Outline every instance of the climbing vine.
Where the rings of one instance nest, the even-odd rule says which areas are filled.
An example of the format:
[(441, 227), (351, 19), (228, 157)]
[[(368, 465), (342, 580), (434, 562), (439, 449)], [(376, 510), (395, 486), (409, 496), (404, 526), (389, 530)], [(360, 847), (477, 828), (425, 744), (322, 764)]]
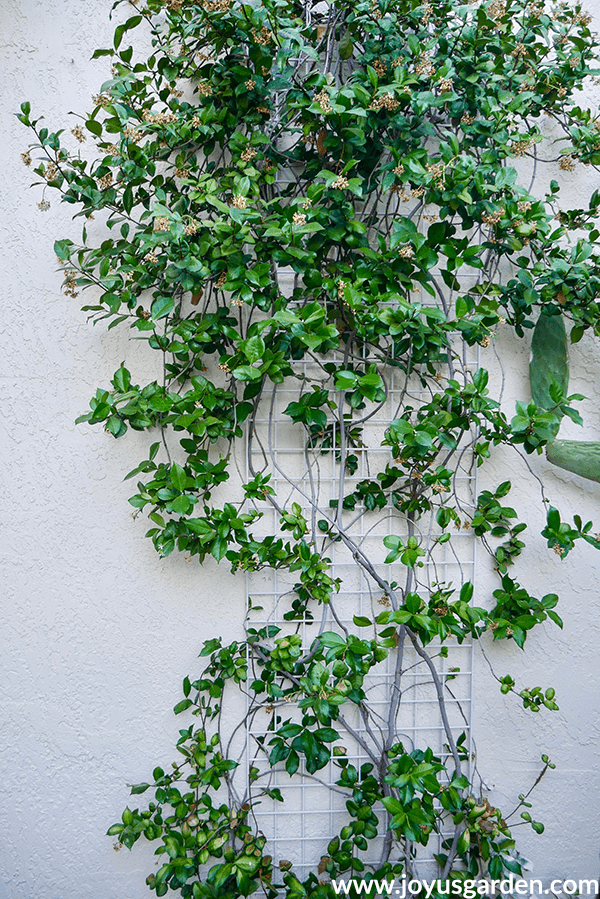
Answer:
[[(597, 446), (555, 439), (563, 416), (581, 421), (568, 392), (567, 326), (573, 344), (589, 329), (599, 335), (598, 191), (583, 209), (565, 209), (557, 181), (540, 194), (534, 176), (545, 162), (564, 170), (600, 164), (600, 121), (576, 99), (586, 79), (597, 77), (597, 42), (579, 5), (525, 0), (439, 0), (339, 0), (315, 4), (290, 0), (127, 0), (134, 13), (115, 29), (113, 46), (93, 53), (112, 59), (111, 75), (69, 136), (48, 130), (25, 102), (18, 117), (34, 136), (23, 158), (43, 184), (42, 210), (54, 189), (83, 221), (82, 239), (55, 242), (69, 297), (90, 290), (86, 311), (94, 322), (129, 329), (155, 359), (161, 375), (142, 384), (124, 362), (78, 421), (99, 424), (118, 439), (130, 428), (150, 434), (149, 454), (127, 476), (137, 485), (129, 502), (152, 522), (148, 535), (161, 557), (177, 550), (202, 563), (210, 556), (253, 584), (258, 572), (274, 575), (276, 612), (250, 607), (242, 641), (206, 640), (200, 652), (204, 667), (183, 680), (179, 761), (130, 791), (153, 796), (144, 808), (127, 809), (108, 832), (130, 849), (141, 836), (156, 844), (161, 867), (146, 880), (157, 896), (228, 897), (257, 893), (294, 899), (333, 895), (331, 879), (413, 877), (425, 851), (443, 882), (523, 871), (510, 826), (514, 814), (541, 832), (524, 794), (508, 817), (482, 797), (450, 659), (455, 648), (486, 634), (524, 647), (530, 630), (545, 621), (562, 628), (555, 593), (534, 596), (519, 582), (518, 565), (526, 526), (508, 502), (509, 480), (473, 495), (475, 471), (503, 445), (525, 455), (539, 453), (584, 477), (598, 478)], [(260, 804), (286, 805), (285, 780), (310, 779), (344, 798), (345, 824), (322, 836), (322, 847), (309, 872), (274, 856), (260, 819)], [(534, 327), (531, 395), (508, 417), (477, 356), (503, 326), (522, 338)], [(415, 688), (413, 669), (435, 697), (443, 749), (406, 737), (403, 706)], [(567, 522), (546, 499), (545, 539), (562, 558), (579, 538), (599, 548), (591, 522)], [(499, 580), (491, 596), (475, 594), (472, 573), (461, 562), (466, 530), (491, 556)], [(498, 686), (534, 712), (558, 709), (552, 687), (522, 689), (506, 674)], [(278, 438), (295, 448), (296, 457), (281, 455)], [(452, 582), (442, 576), (447, 559), (454, 565)]]

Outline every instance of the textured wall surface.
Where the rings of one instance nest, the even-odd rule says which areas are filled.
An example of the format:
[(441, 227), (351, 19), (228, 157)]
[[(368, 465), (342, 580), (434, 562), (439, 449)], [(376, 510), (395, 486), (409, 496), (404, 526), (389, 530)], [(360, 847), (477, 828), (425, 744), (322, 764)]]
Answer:
[[(179, 723), (171, 713), (184, 674), (193, 672), (201, 640), (218, 633), (232, 634), (242, 617), (244, 584), (209, 566), (202, 570), (174, 556), (161, 562), (144, 536), (145, 522), (132, 520), (122, 476), (136, 464), (145, 437), (131, 433), (118, 444), (99, 429), (73, 425), (96, 386), (106, 383), (121, 360), (138, 355), (127, 334), (89, 327), (76, 302), (63, 295), (52, 246), (55, 237), (78, 236), (79, 228), (51, 195), (52, 208), (43, 214), (36, 207), (40, 192), (26, 191), (32, 177), (19, 160), (29, 135), (12, 115), (23, 98), (55, 128), (77, 124), (67, 111), (85, 109), (109, 70), (105, 60), (88, 61), (93, 47), (109, 45), (109, 0), (0, 0), (2, 130), (0, 200), (4, 270), (0, 368), (3, 414), (0, 420), (3, 479), (0, 557), (2, 586), (0, 652), (0, 899), (139, 899), (149, 894), (143, 878), (155, 865), (149, 847), (115, 853), (105, 828), (116, 820), (129, 796), (125, 785), (145, 778), (156, 763), (169, 764)], [(518, 792), (531, 786), (544, 751), (558, 764), (535, 791), (535, 816), (548, 826), (541, 838), (525, 827), (516, 829), (537, 876), (592, 877), (598, 872), (598, 745), (600, 609), (597, 586), (600, 556), (588, 547), (578, 548), (562, 563), (535, 535), (541, 528), (538, 481), (515, 457), (495, 461), (498, 477), (510, 473), (516, 488), (511, 502), (531, 517), (532, 547), (527, 551), (522, 582), (532, 591), (560, 593), (565, 629), (542, 627), (528, 639), (528, 653), (488, 645), (485, 651), (499, 676), (510, 672), (521, 686), (554, 685), (561, 712), (533, 715), (500, 694), (482, 654), (476, 656), (475, 705), (479, 769), (494, 801), (509, 810)], [(534, 475), (543, 478), (547, 497), (566, 512), (576, 509), (600, 522), (600, 486), (563, 473), (538, 458), (529, 460)], [(587, 337), (572, 351), (573, 387), (585, 394), (586, 431), (590, 438), (600, 437), (600, 346)], [(499, 334), (497, 341), (508, 364), (507, 403), (527, 396), (528, 345)], [(591, 171), (566, 173), (574, 204)], [(481, 589), (490, 592), (491, 574), (482, 560), (479, 575)], [(494, 367), (492, 347), (481, 361)]]

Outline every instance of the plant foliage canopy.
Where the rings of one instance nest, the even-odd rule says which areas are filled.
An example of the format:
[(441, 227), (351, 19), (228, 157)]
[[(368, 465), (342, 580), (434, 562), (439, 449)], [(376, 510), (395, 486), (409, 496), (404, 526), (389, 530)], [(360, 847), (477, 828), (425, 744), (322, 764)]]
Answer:
[[(530, 630), (547, 619), (561, 628), (556, 595), (531, 596), (515, 573), (525, 525), (506, 502), (510, 481), (470, 496), (474, 472), (502, 444), (524, 454), (543, 452), (587, 478), (598, 473), (597, 445), (555, 441), (562, 416), (580, 420), (568, 392), (567, 327), (573, 344), (589, 329), (599, 334), (598, 191), (584, 209), (563, 209), (556, 180), (540, 195), (533, 176), (548, 161), (563, 171), (600, 164), (600, 122), (576, 101), (585, 79), (597, 76), (596, 42), (582, 8), (536, 0), (435, 0), (335, 0), (315, 3), (286, 0), (142, 0), (115, 30), (113, 47), (94, 52), (110, 58), (113, 71), (71, 138), (43, 127), (25, 102), (18, 117), (34, 133), (35, 170), (46, 192), (55, 188), (83, 220), (82, 240), (55, 242), (70, 297), (90, 287), (90, 318), (132, 331), (157, 361), (158, 378), (140, 385), (123, 362), (109, 386), (100, 386), (80, 421), (101, 425), (118, 439), (130, 428), (154, 436), (147, 457), (128, 475), (138, 485), (130, 503), (152, 520), (148, 535), (162, 557), (176, 551), (227, 565), (239, 577), (270, 571), (280, 576), (275, 616), (250, 608), (244, 640), (204, 642), (202, 674), (186, 677), (175, 713), (191, 715), (179, 738), (180, 762), (131, 790), (154, 795), (147, 808), (126, 810), (109, 832), (130, 848), (142, 836), (157, 843), (161, 866), (146, 881), (157, 896), (228, 897), (258, 893), (289, 898), (333, 896), (332, 877), (382, 880), (414, 874), (425, 851), (441, 881), (522, 872), (508, 821), (480, 795), (447, 661), (455, 648), (490, 633), (523, 648)], [(325, 835), (311, 871), (274, 857), (258, 818), (261, 803), (285, 804), (285, 778), (321, 778), (343, 799), (344, 824)], [(502, 326), (522, 336), (535, 325), (532, 394), (507, 418), (477, 356)], [(408, 672), (416, 668), (433, 693), (444, 749), (407, 742), (402, 724)], [(491, 554), (499, 581), (491, 597), (474, 595), (473, 576), (459, 564), (466, 531)], [(562, 558), (579, 538), (598, 547), (590, 522), (567, 523), (549, 504), (544, 538)], [(499, 685), (533, 711), (558, 709), (552, 687), (520, 690), (508, 674)], [(237, 692), (245, 705), (237, 728), (227, 708)], [(297, 450), (296, 461), (285, 462), (275, 432)], [(438, 576), (448, 558), (458, 562), (452, 583)], [(515, 810), (538, 831), (525, 796)], [(361, 604), (352, 609), (360, 574)]]

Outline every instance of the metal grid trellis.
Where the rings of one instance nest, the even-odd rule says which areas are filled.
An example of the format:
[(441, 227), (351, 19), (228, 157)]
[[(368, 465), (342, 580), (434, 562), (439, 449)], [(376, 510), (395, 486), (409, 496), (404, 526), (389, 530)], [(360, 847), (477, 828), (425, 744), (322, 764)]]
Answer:
[[(301, 766), (292, 779), (281, 765), (271, 769), (256, 739), (265, 735), (272, 717), (295, 720), (299, 714), (293, 705), (282, 703), (265, 703), (264, 710), (251, 718), (247, 728), (247, 756), (259, 771), (259, 782), (281, 791), (284, 803), (263, 796), (253, 811), (258, 828), (264, 833), (276, 864), (283, 859), (292, 862), (298, 877), (317, 870), (321, 857), (327, 854), (327, 843), (349, 819), (345, 804), (348, 794), (334, 785), (340, 773), (334, 759), (314, 776)], [(271, 481), (282, 507), (297, 501), (313, 528), (322, 514), (335, 517), (328, 500), (337, 498), (339, 471), (334, 431), (331, 448), (299, 449), (300, 427), (283, 414), (288, 403), (297, 400), (298, 391), (278, 386), (263, 400), (255, 424), (255, 438), (249, 450), (249, 468), (271, 472)], [(386, 599), (342, 544), (326, 540), (323, 552), (331, 561), (332, 576), (342, 578), (342, 586), (332, 605), (314, 610), (314, 620), (288, 621), (283, 617), (287, 607), (284, 599), (292, 591), (295, 577), (268, 569), (248, 575), (249, 625), (256, 628), (274, 624), (284, 634), (299, 633), (306, 652), (320, 630), (342, 630), (353, 623), (353, 615), (376, 615), (386, 607)], [(421, 658), (406, 644), (403, 657), (402, 694), (397, 717), (398, 734), (406, 749), (430, 747), (444, 762), (450, 757), (433, 682)], [(444, 687), (447, 708), (454, 737), (466, 733), (467, 774), (471, 767), (472, 673), (472, 643), (467, 639), (460, 645), (453, 640), (446, 658), (437, 655), (435, 643), (428, 646)], [(471, 530), (459, 530), (450, 543), (439, 545), (426, 557), (414, 590), (424, 596), (434, 584), (459, 585), (466, 580), (474, 581), (475, 543)], [(394, 650), (364, 682), (373, 721), (365, 722), (357, 707), (347, 721), (356, 737), (345, 736), (346, 759), (358, 766), (370, 760), (366, 748), (384, 710), (388, 709), (396, 659)], [(398, 515), (391, 510), (376, 516), (361, 508), (343, 513), (344, 524), (375, 565), (381, 577), (391, 583), (402, 566), (385, 564), (383, 537), (392, 533), (405, 538)], [(377, 462), (389, 457), (389, 447), (378, 446), (386, 426), (369, 424), (368, 451), (356, 447), (357, 470), (344, 478), (346, 495), (360, 481), (380, 469)], [(467, 522), (476, 502), (476, 471), (471, 453), (466, 450), (456, 470), (455, 487)], [(386, 408), (377, 420), (393, 417), (401, 400), (417, 404), (424, 396), (424, 387), (414, 378), (408, 386), (391, 373)], [(424, 877), (430, 873), (433, 854), (441, 851), (442, 834), (426, 847), (417, 846), (413, 869)], [(380, 855), (384, 832), (381, 825), (379, 835), (360, 856), (365, 863), (375, 863)], [(260, 505), (265, 533), (277, 533), (277, 512), (266, 503)], [(318, 363), (301, 363), (299, 373), (306, 380), (319, 376)], [(466, 351), (462, 361), (463, 370), (479, 367), (476, 351)], [(434, 519), (420, 538), (429, 542), (437, 529)]]

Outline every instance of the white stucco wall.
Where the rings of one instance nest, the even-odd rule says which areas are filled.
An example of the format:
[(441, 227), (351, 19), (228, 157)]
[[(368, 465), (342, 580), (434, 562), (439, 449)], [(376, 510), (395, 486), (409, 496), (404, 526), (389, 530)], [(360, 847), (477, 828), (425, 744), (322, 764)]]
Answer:
[[(100, 429), (74, 426), (95, 387), (106, 382), (120, 362), (136, 353), (126, 334), (87, 325), (78, 303), (62, 294), (52, 246), (55, 237), (79, 234), (53, 196), (51, 211), (40, 213), (20, 156), (30, 138), (12, 114), (24, 98), (54, 127), (73, 126), (66, 112), (85, 108), (109, 70), (106, 60), (88, 61), (92, 48), (108, 44), (112, 31), (109, 0), (84, 4), (77, 0), (0, 0), (2, 126), (0, 200), (4, 265), (0, 368), (3, 414), (0, 420), (3, 478), (0, 559), (2, 585), (0, 641), (0, 899), (139, 899), (149, 895), (143, 879), (154, 865), (149, 847), (115, 853), (105, 832), (128, 800), (125, 784), (141, 780), (158, 762), (169, 764), (179, 723), (171, 713), (184, 675), (193, 670), (201, 640), (219, 633), (230, 635), (242, 618), (244, 584), (208, 564), (204, 571), (175, 555), (161, 562), (144, 536), (145, 521), (133, 522), (122, 476), (137, 463), (146, 438), (132, 433), (117, 443)], [(511, 672), (521, 686), (554, 685), (561, 712), (531, 715), (512, 699), (503, 700), (483, 658), (476, 656), (476, 737), (483, 780), (496, 786), (491, 798), (506, 809), (520, 790), (528, 788), (539, 767), (539, 755), (546, 751), (558, 766), (536, 790), (534, 816), (547, 824), (546, 834), (537, 838), (527, 826), (516, 830), (538, 876), (589, 877), (597, 874), (598, 743), (600, 610), (597, 585), (600, 556), (588, 547), (579, 547), (562, 563), (539, 539), (538, 486), (523, 466), (510, 473), (516, 488), (512, 502), (531, 516), (531, 543), (521, 570), (524, 584), (534, 591), (560, 593), (565, 629), (539, 628), (528, 640), (526, 655), (502, 646), (487, 649), (499, 675)], [(595, 517), (600, 531), (599, 486), (557, 471), (542, 459), (530, 460), (555, 505)], [(600, 346), (587, 337), (573, 352), (573, 387), (590, 397), (584, 405), (589, 438), (600, 436)], [(510, 359), (508, 394), (527, 397), (527, 343), (498, 336)], [(591, 174), (588, 170), (571, 175), (574, 199)], [(515, 466), (512, 458), (496, 463), (499, 477)], [(488, 591), (490, 580), (482, 561), (479, 578)]]

